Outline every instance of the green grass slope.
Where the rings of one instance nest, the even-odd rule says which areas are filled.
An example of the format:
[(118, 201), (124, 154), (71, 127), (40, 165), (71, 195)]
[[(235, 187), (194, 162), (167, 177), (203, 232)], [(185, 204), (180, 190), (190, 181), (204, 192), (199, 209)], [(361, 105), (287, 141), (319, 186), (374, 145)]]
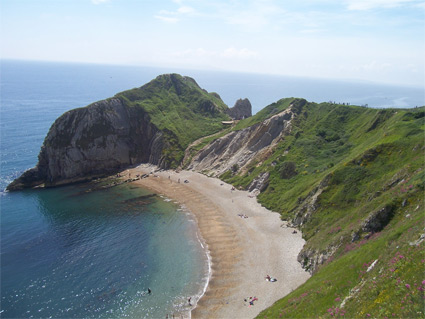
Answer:
[(292, 104), (299, 108), (299, 114), (294, 120), (291, 134), (279, 143), (268, 159), (260, 163), (254, 163), (245, 175), (225, 174), (227, 180), (236, 186), (247, 187), (255, 177), (266, 171), (270, 172), (269, 185), (258, 197), (259, 202), (268, 208), (281, 213), (282, 219), (290, 221), (300, 227), (307, 242), (298, 259), (314, 274), (305, 284), (260, 314), (258, 318), (318, 318), (337, 317), (366, 318), (370, 317), (424, 318), (425, 261), (424, 242), (420, 239), (425, 237), (424, 191), (425, 187), (424, 154), (425, 147), (424, 122), (425, 108), (407, 109), (372, 109), (354, 106), (309, 103), (300, 99), (284, 99), (273, 104), (254, 117), (238, 123), (240, 128), (275, 114)]
[(171, 146), (164, 150), (167, 159), (171, 167), (175, 167), (180, 163), (183, 158), (185, 148), (192, 142), (201, 137), (213, 134), (223, 129), (221, 121), (230, 119), (225, 112), (228, 108), (216, 93), (210, 93), (200, 88), (193, 78), (183, 76), (176, 74), (165, 74), (158, 77), (140, 88), (137, 88), (120, 93), (115, 96), (121, 99), (126, 106), (131, 107), (137, 107), (141, 108), (148, 113), (153, 124), (161, 130), (166, 136), (167, 140)]

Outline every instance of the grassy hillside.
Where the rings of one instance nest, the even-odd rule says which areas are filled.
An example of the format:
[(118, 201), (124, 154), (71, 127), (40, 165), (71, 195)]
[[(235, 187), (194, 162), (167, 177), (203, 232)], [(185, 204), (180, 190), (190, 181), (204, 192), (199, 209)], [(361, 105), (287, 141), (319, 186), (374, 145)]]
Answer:
[(139, 107), (148, 113), (152, 121), (166, 136), (171, 146), (164, 151), (166, 156), (172, 167), (176, 167), (183, 158), (185, 148), (192, 142), (200, 137), (210, 135), (223, 129), (221, 122), (230, 118), (224, 113), (228, 108), (216, 93), (210, 93), (200, 88), (193, 78), (186, 77), (176, 74), (167, 74), (160, 76), (143, 86), (117, 94), (116, 97), (120, 98), (128, 107)]
[[(255, 177), (266, 171), (270, 172), (269, 186), (257, 197), (261, 204), (282, 214), (282, 218), (300, 227), (307, 242), (299, 259), (314, 275), (307, 283), (260, 314), (258, 318), (311, 318), (343, 316), (348, 317), (424, 317), (425, 262), (424, 245), (420, 238), (425, 236), (424, 194), (425, 182), (424, 159), (424, 122), (425, 108), (407, 109), (372, 109), (354, 106), (309, 103), (300, 99), (285, 99), (272, 104), (254, 117), (238, 123), (239, 128), (255, 123), (281, 111), (293, 103), (301, 112), (294, 120), (291, 134), (279, 143), (270, 157), (262, 163), (254, 163), (245, 175), (225, 174), (227, 180), (236, 186), (247, 187)], [(367, 271), (373, 262), (375, 266)]]

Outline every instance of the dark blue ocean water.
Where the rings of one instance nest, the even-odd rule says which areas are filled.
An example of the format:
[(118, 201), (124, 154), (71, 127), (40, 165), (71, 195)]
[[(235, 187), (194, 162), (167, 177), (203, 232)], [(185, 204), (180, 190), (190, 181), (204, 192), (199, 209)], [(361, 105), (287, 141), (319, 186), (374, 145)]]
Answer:
[[(207, 255), (198, 239), (196, 225), (192, 217), (177, 204), (159, 196), (144, 197), (149, 192), (128, 185), (85, 194), (84, 184), (45, 190), (32, 190), (10, 193), (1, 191), (1, 295), (0, 317), (5, 318), (65, 318), (100, 317), (163, 318), (168, 314), (187, 310), (187, 297), (202, 294), (208, 275)], [(0, 189), (4, 190), (7, 184), (25, 170), (35, 165), (41, 144), (50, 126), (57, 117), (69, 109), (83, 106), (128, 88), (140, 85), (158, 75), (157, 71), (142, 69), (138, 72), (125, 68), (57, 64), (4, 62), (1, 69), (1, 164)], [(145, 295), (148, 288), (152, 290), (152, 295)]]
[[(149, 192), (124, 186), (91, 193), (84, 193), (84, 184), (39, 191), (31, 190), (13, 193), (1, 192), (1, 317), (8, 318), (35, 317), (39, 318), (122, 317), (162, 317), (183, 307), (188, 296), (197, 295), (204, 287), (208, 269), (205, 254), (198, 240), (194, 220), (176, 204), (159, 197), (142, 197)], [(250, 98), (254, 113), (283, 97), (302, 97), (315, 102), (332, 101), (377, 107), (412, 107), (425, 104), (424, 88), (397, 87), (366, 83), (219, 72), (152, 68), (12, 61), (1, 61), (0, 151), (1, 155), (0, 190), (25, 170), (35, 165), (40, 147), (49, 128), (55, 119), (66, 111), (112, 96), (118, 92), (143, 85), (160, 74), (175, 72), (194, 77), (200, 86), (211, 92), (216, 91), (230, 107), (239, 98)], [(144, 295), (148, 287), (153, 291), (151, 295)]]

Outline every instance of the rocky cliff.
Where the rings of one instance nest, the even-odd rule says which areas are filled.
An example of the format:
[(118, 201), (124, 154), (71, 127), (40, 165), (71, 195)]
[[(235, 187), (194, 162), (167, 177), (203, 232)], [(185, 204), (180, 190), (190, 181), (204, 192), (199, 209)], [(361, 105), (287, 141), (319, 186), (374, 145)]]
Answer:
[(72, 110), (64, 114), (55, 121), (48, 133), (40, 150), (37, 166), (27, 171), (9, 185), (7, 190), (15, 190), (42, 185), (48, 187), (82, 181), (113, 172), (136, 163), (148, 162), (166, 168), (177, 165), (183, 156), (184, 150), (189, 143), (205, 135), (214, 133), (222, 129), (221, 121), (228, 119), (226, 112), (228, 108), (221, 100), (217, 94), (213, 94), (201, 89), (193, 79), (175, 74), (160, 75), (144, 86), (117, 94), (115, 97), (94, 103), (86, 107)]
[(166, 165), (162, 156), (162, 150), (167, 144), (163, 137), (163, 133), (156, 128), (151, 122), (148, 114), (141, 109), (126, 107), (120, 99), (114, 98), (95, 103), (85, 108), (76, 109), (66, 113), (56, 120), (47, 134), (39, 155), (39, 161), (36, 167), (26, 172), (18, 179), (8, 186), (9, 190), (31, 187), (41, 184), (51, 186), (80, 181), (110, 172), (126, 166), (141, 162), (150, 162), (162, 166)]
[(291, 121), (296, 115), (291, 106), (289, 108), (259, 123), (253, 125), (241, 130), (233, 131), (216, 140), (202, 149), (192, 160), (188, 168), (194, 170), (207, 173), (209, 175), (218, 176), (230, 170), (236, 171), (239, 170), (243, 171), (254, 159), (257, 160), (270, 151), (282, 137), (289, 133), (291, 129)]
[(231, 118), (235, 120), (239, 120), (253, 116), (252, 115), (252, 107), (250, 101), (246, 98), (244, 99), (238, 99), (233, 107), (229, 109), (228, 110), (227, 112)]

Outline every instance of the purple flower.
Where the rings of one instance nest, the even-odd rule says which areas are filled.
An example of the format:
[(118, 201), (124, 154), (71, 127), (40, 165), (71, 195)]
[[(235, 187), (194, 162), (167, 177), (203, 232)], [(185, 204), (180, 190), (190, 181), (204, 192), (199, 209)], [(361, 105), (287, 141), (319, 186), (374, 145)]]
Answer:
[(409, 289), (410, 289), (410, 285), (409, 284), (405, 284), (406, 288)]
[(425, 280), (423, 280), (422, 283), (422, 285), (425, 285)]

